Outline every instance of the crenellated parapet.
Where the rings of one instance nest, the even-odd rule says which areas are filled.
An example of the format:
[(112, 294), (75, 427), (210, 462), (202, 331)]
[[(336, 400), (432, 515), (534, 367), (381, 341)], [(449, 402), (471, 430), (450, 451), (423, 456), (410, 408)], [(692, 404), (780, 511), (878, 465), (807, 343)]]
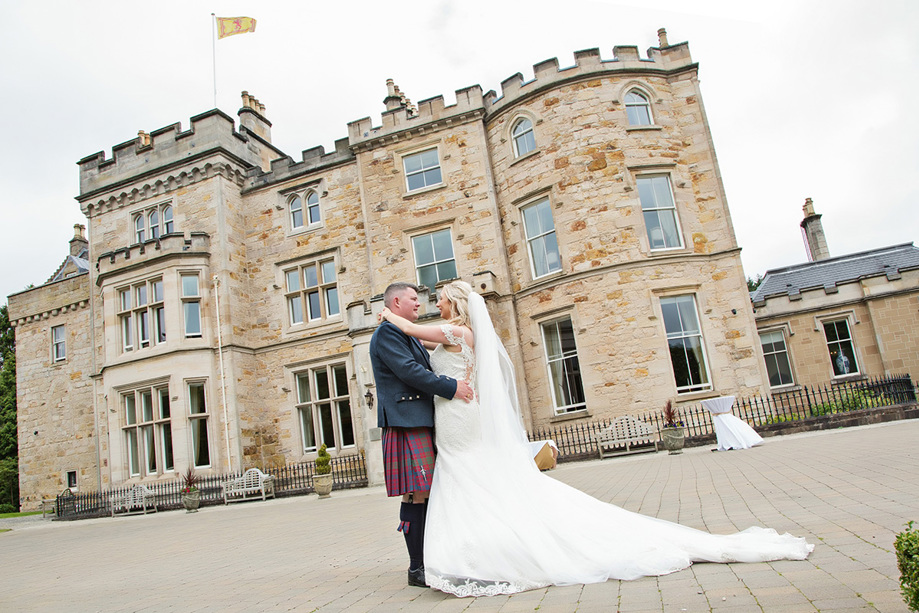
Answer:
[(484, 116), (485, 108), (481, 85), (476, 85), (455, 91), (457, 104), (446, 106), (442, 95), (418, 102), (416, 110), (408, 105), (400, 105), (383, 112), (381, 126), (373, 127), (372, 121), (369, 117), (348, 123), (350, 146), (355, 153), (402, 140), (419, 136), (451, 126), (479, 119)]
[(612, 75), (656, 74), (667, 76), (687, 70), (693, 70), (697, 67), (692, 61), (687, 42), (669, 46), (666, 41), (666, 34), (663, 30), (659, 32), (662, 46), (647, 49), (648, 58), (641, 58), (637, 46), (617, 46), (613, 48), (613, 60), (603, 60), (598, 48), (574, 52), (575, 66), (560, 69), (557, 57), (533, 65), (534, 79), (525, 82), (521, 73), (517, 73), (501, 82), (501, 96), (492, 90), (483, 96), (488, 118), (492, 117), (534, 95), (570, 82)]
[(326, 154), (324, 147), (320, 146), (302, 151), (302, 160), (295, 163), (290, 156), (286, 156), (272, 160), (270, 164), (270, 170), (266, 172), (258, 168), (252, 168), (246, 174), (245, 189), (250, 190), (265, 187), (300, 176), (351, 162), (355, 159), (349, 145), (349, 138), (344, 138), (335, 141), (335, 150)]
[(140, 180), (167, 173), (175, 167), (177, 176), (182, 172), (177, 168), (195, 164), (204, 165), (207, 158), (220, 153), (243, 172), (251, 168), (267, 169), (271, 160), (284, 154), (257, 134), (243, 126), (237, 132), (233, 118), (216, 109), (191, 118), (191, 127), (183, 131), (180, 122), (146, 134), (142, 130), (136, 138), (113, 147), (111, 157), (107, 159), (104, 152), (99, 152), (81, 159), (78, 163), (80, 170), (80, 201), (85, 213), (88, 205), (96, 197), (109, 197), (107, 193), (135, 184)]
[(174, 173), (167, 173), (146, 177), (148, 180), (140, 184), (133, 182), (123, 191), (106, 190), (94, 198), (90, 196), (79, 196), (82, 212), (89, 218), (108, 211), (140, 203), (153, 198), (158, 198), (212, 177), (219, 176), (242, 187), (245, 181), (246, 176), (240, 166), (229, 162), (215, 163), (205, 160), (200, 160), (201, 164), (176, 168)]

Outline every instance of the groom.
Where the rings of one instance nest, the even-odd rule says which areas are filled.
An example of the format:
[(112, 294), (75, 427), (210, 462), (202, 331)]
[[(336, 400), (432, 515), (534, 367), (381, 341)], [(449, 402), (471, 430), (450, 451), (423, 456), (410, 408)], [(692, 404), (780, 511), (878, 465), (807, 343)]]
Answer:
[[(434, 422), (433, 396), (437, 395), (449, 399), (454, 397), (471, 398), (472, 390), (466, 382), (435, 375), (431, 370), (428, 352), (419, 341), (408, 336), (388, 321), (383, 321), (374, 333), (370, 343), (370, 355), (378, 396), (378, 426), (382, 428), (383, 457), (386, 488), (389, 496), (402, 496), (399, 530), (403, 532), (410, 559), (407, 584), (426, 588), (423, 560), (423, 550), (426, 503), (431, 486), (434, 464), (433, 428)], [(384, 293), (384, 305), (395, 314), (413, 322), (417, 320), (420, 303), (415, 284), (397, 282), (390, 285)]]

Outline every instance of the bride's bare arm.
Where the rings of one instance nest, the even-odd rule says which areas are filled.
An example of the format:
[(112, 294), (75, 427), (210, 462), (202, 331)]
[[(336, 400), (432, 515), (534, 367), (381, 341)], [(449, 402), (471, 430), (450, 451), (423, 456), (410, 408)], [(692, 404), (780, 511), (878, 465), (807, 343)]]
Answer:
[[(381, 318), (386, 320), (400, 328), (406, 334), (422, 341), (425, 346), (430, 349), (435, 348), (437, 344), (454, 345), (446, 337), (443, 331), (439, 325), (419, 325), (393, 313), (388, 308), (384, 308), (381, 314)], [(471, 330), (462, 326), (451, 326), (454, 334), (461, 334), (469, 345), (473, 346), (473, 336)]]

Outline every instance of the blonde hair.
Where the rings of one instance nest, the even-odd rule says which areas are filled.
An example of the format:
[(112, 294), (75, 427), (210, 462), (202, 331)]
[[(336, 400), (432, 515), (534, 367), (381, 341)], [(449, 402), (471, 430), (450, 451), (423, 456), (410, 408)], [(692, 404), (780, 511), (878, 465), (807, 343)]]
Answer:
[(450, 302), (453, 317), (451, 318), (450, 323), (456, 325), (471, 326), (468, 301), (469, 296), (472, 291), (472, 287), (469, 283), (459, 280), (455, 280), (443, 286), (440, 294)]

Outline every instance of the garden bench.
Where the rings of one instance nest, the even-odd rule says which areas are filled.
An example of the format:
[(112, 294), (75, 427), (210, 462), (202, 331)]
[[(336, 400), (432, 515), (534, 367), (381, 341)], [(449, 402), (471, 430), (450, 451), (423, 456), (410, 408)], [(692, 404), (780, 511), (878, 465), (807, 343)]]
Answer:
[[(658, 433), (647, 424), (631, 416), (622, 416), (614, 420), (612, 424), (594, 436), (601, 459), (609, 456), (658, 451), (659, 438)], [(638, 446), (633, 448), (633, 444)]]
[(265, 501), (266, 496), (274, 497), (274, 477), (261, 471), (257, 468), (249, 468), (242, 476), (230, 479), (222, 485), (224, 503), (247, 500), (258, 495)]
[(152, 512), (157, 512), (155, 501), (156, 495), (148, 488), (141, 484), (137, 484), (126, 492), (118, 494), (114, 494), (111, 499), (111, 509), (113, 518), (116, 514), (132, 514)]

